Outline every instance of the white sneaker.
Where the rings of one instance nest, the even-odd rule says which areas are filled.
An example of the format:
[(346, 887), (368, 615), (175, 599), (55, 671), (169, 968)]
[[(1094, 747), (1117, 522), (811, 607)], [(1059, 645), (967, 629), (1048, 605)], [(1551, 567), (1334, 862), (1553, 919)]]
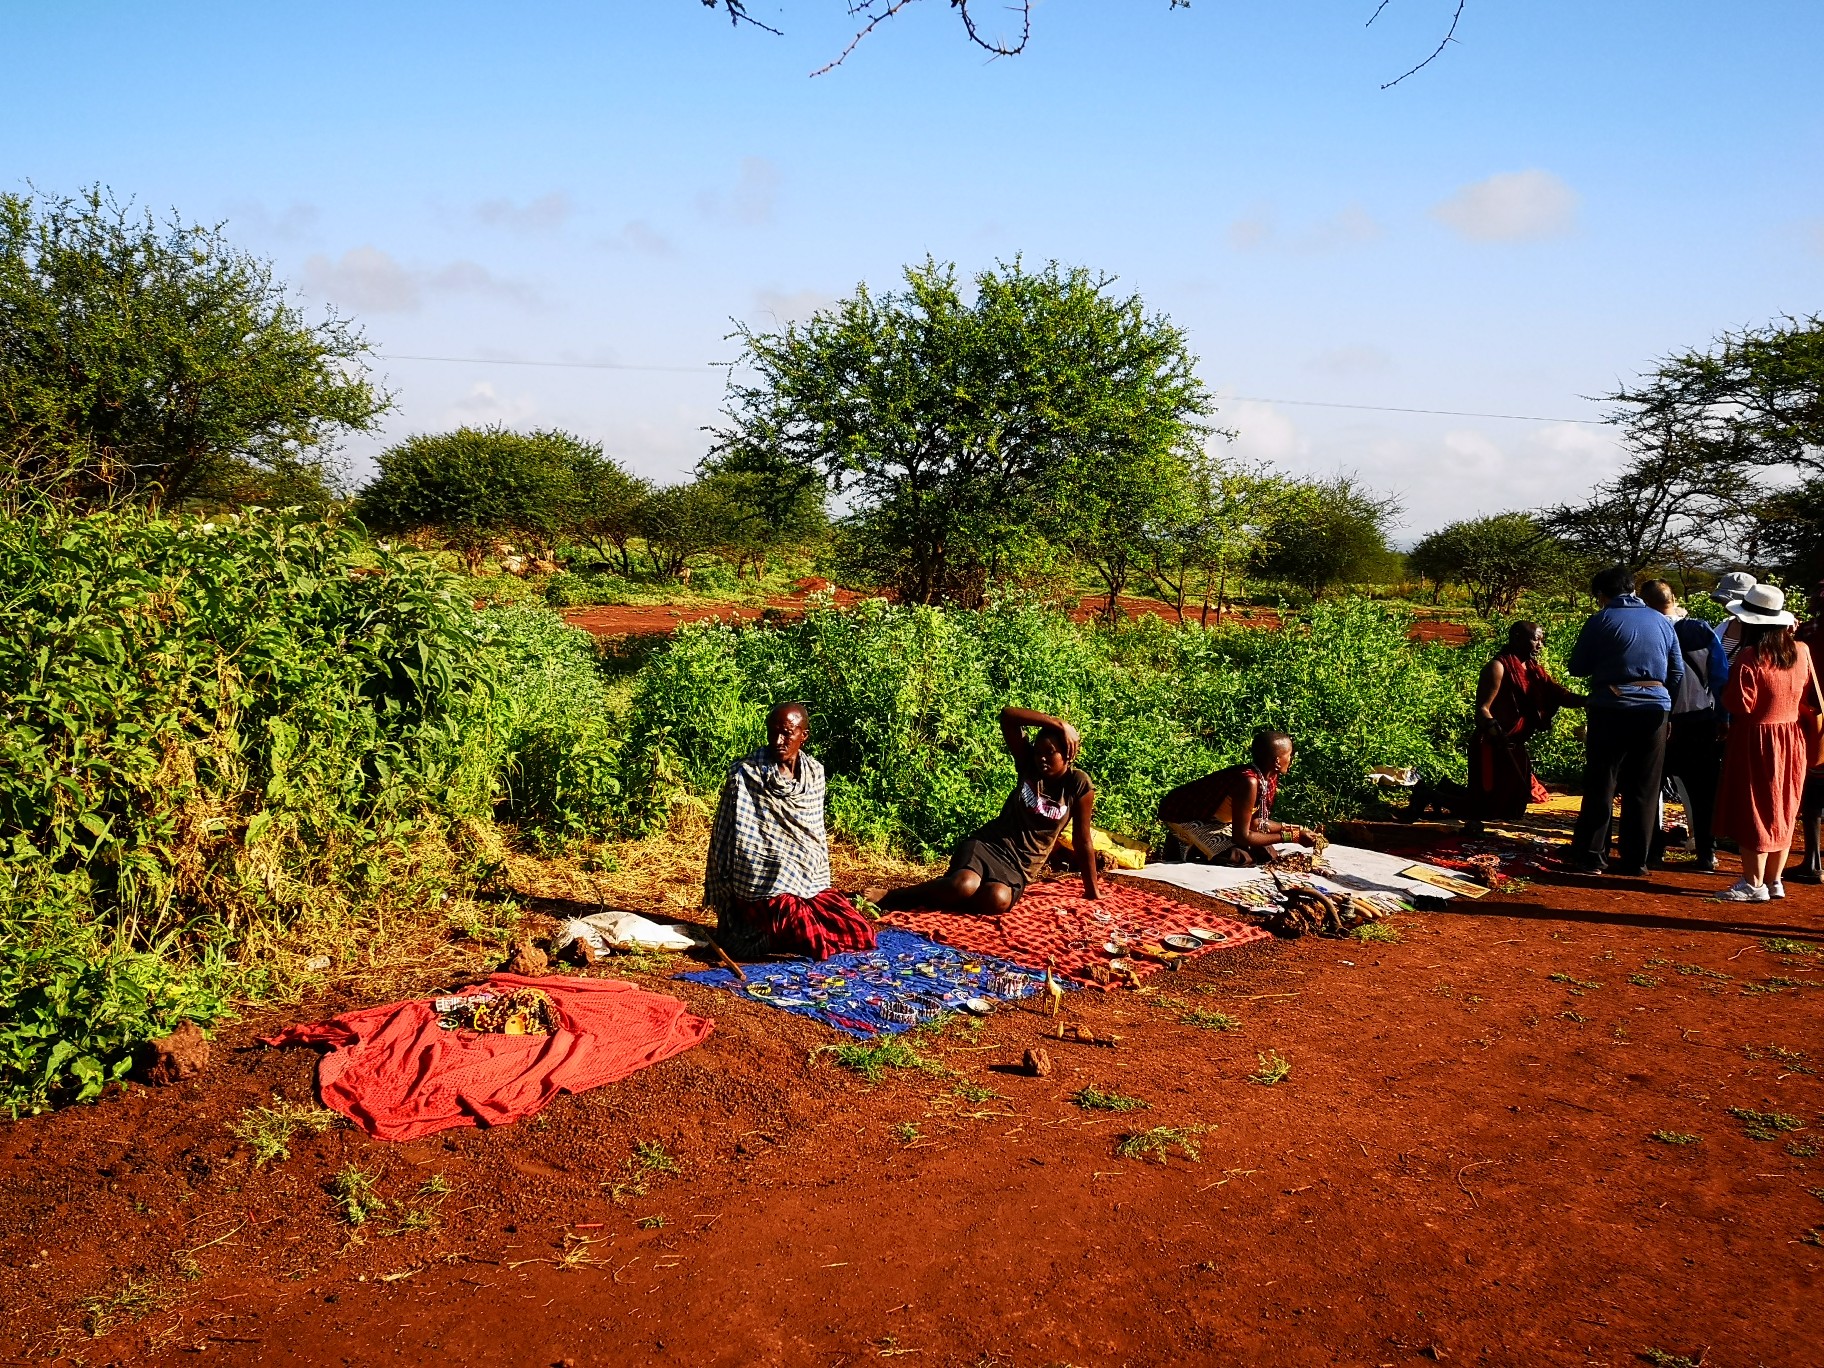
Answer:
[(1718, 900), (1741, 903), (1758, 903), (1768, 901), (1770, 896), (1769, 888), (1764, 884), (1751, 883), (1745, 879), (1738, 881), (1729, 888), (1718, 895)]
[(1766, 885), (1768, 899), (1780, 900), (1786, 897), (1782, 880), (1776, 879)]

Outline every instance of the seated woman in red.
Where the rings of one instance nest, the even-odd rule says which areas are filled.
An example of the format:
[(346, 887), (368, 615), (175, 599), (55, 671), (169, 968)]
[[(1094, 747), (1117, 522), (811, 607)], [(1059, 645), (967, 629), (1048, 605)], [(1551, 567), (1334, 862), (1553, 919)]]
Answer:
[[(880, 905), (889, 909), (936, 909), (996, 915), (1009, 910), (1019, 900), (1032, 876), (1044, 866), (1067, 820), (1075, 823), (1072, 843), (1086, 898), (1099, 898), (1091, 825), (1095, 793), (1087, 774), (1073, 765), (1081, 743), (1076, 730), (1060, 719), (1030, 710), (1005, 707), (999, 717), (1005, 746), (1017, 765), (1018, 785), (1006, 800), (999, 816), (958, 844), (947, 873), (940, 878), (887, 894)], [(1036, 739), (1028, 740), (1027, 728), (1037, 728)]]

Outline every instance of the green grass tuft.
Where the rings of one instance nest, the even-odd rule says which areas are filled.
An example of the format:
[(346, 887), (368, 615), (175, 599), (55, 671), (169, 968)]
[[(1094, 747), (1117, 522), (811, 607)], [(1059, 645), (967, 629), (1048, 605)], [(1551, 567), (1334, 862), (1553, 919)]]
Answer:
[(633, 1160), (640, 1168), (648, 1172), (676, 1174), (681, 1171), (680, 1166), (676, 1159), (669, 1154), (661, 1143), (656, 1141), (637, 1141), (634, 1148)]
[(1290, 1076), (1292, 1065), (1276, 1051), (1266, 1051), (1257, 1053), (1257, 1070), (1248, 1076), (1249, 1080), (1263, 1086), (1275, 1086)]
[(1105, 1092), (1090, 1084), (1070, 1095), (1069, 1100), (1079, 1107), (1088, 1110), (1100, 1110), (1114, 1112), (1130, 1112), (1149, 1109), (1150, 1104), (1140, 1099), (1114, 1092)]
[(1694, 1146), (1702, 1143), (1700, 1135), (1667, 1130), (1656, 1130), (1648, 1137), (1653, 1141), (1670, 1146)]
[(919, 1054), (900, 1037), (888, 1037), (873, 1043), (852, 1042), (819, 1047), (814, 1053), (830, 1053), (837, 1065), (859, 1075), (869, 1083), (877, 1083), (887, 1069), (917, 1069), (934, 1073), (944, 1073), (944, 1066)]
[(290, 1158), (289, 1142), (297, 1130), (303, 1129), (319, 1135), (342, 1120), (338, 1114), (327, 1109), (293, 1103), (275, 1097), (272, 1107), (255, 1106), (244, 1109), (239, 1117), (228, 1126), (229, 1132), (252, 1148), (256, 1168), (270, 1161)]
[(1196, 1137), (1203, 1131), (1200, 1127), (1177, 1128), (1161, 1126), (1123, 1136), (1115, 1152), (1121, 1159), (1140, 1160), (1164, 1164), (1168, 1161), (1171, 1151), (1175, 1149), (1188, 1160), (1195, 1162), (1200, 1160), (1200, 1147)]
[(1400, 943), (1402, 938), (1398, 929), (1383, 921), (1369, 921), (1356, 926), (1350, 933), (1353, 938), (1360, 942), (1394, 944)]
[(1767, 952), (1778, 955), (1807, 955), (1815, 953), (1815, 947), (1808, 942), (1782, 937), (1768, 937), (1761, 940), (1761, 947)]
[(387, 1204), (378, 1194), (370, 1175), (350, 1164), (335, 1175), (328, 1188), (337, 1204), (341, 1218), (350, 1226), (358, 1227), (385, 1210)]
[(1179, 1017), (1180, 1023), (1211, 1031), (1228, 1032), (1242, 1030), (1242, 1024), (1239, 1019), (1217, 1010), (1198, 1009), (1190, 1011)]
[(1727, 1109), (1728, 1114), (1742, 1123), (1744, 1133), (1748, 1138), (1760, 1141), (1770, 1141), (1778, 1138), (1780, 1134), (1805, 1129), (1804, 1123), (1799, 1118), (1780, 1112), (1762, 1112), (1746, 1108), (1732, 1107)]

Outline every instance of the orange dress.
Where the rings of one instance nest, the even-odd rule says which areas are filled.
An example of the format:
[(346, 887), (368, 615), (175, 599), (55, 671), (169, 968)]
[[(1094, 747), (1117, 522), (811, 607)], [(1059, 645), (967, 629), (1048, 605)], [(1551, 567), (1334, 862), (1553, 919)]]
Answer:
[(1742, 650), (1733, 662), (1722, 705), (1730, 717), (1716, 818), (1716, 831), (1734, 839), (1743, 851), (1776, 851), (1790, 847), (1808, 766), (1807, 745), (1797, 717), (1811, 675), (1810, 650), (1800, 642), (1794, 667), (1784, 670), (1761, 662), (1754, 650)]

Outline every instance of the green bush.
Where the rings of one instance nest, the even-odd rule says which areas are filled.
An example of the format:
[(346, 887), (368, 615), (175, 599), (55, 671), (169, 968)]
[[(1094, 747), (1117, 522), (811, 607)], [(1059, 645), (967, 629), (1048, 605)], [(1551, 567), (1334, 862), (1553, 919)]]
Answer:
[(622, 604), (631, 602), (641, 587), (615, 573), (592, 572), (580, 573), (561, 571), (546, 580), (543, 591), (545, 602), (557, 608), (603, 604)]
[(567, 837), (612, 821), (618, 796), (616, 714), (605, 685), (592, 639), (544, 608), (523, 604), (490, 615), (499, 672), (495, 706), (501, 740), (501, 799), (497, 815), (523, 827)]
[(1406, 616), (1364, 600), (1320, 604), (1276, 632), (1237, 627), (1181, 630), (1152, 618), (1110, 628), (1085, 627), (1037, 607), (1003, 607), (977, 613), (869, 602), (849, 612), (815, 611), (800, 622), (761, 631), (709, 624), (688, 628), (650, 661), (637, 684), (622, 762), (628, 818), (637, 826), (658, 819), (680, 791), (713, 792), (730, 760), (761, 741), (765, 712), (774, 701), (802, 697), (813, 709), (813, 747), (830, 773), (830, 823), (845, 835), (938, 853), (998, 810), (1015, 777), (998, 735), (997, 712), (1006, 702), (1039, 708), (1072, 720), (1084, 736), (1083, 766), (1096, 781), (1098, 824), (1155, 840), (1158, 798), (1178, 783), (1243, 758), (1254, 729), (1275, 726), (1295, 735), (1300, 755), (1281, 797), (1281, 812), (1315, 821), (1356, 814), (1372, 795), (1365, 776), (1372, 765), (1414, 765), (1432, 774), (1460, 777), (1474, 686), (1485, 652), (1410, 642)]
[(92, 1095), (126, 1068), (133, 1045), (187, 1017), (206, 1023), (235, 995), (262, 992), (288, 934), (333, 941), (385, 909), (422, 903), (469, 876), (495, 810), (516, 821), (565, 833), (606, 818), (617, 789), (608, 710), (589, 639), (537, 606), (478, 614), (469, 584), (416, 553), (375, 547), (359, 526), (264, 512), (210, 522), (133, 513), (0, 516), (0, 582), (8, 593), (9, 632), (0, 638), (0, 736), (9, 760), (0, 773), (0, 1103), (15, 1111)]

